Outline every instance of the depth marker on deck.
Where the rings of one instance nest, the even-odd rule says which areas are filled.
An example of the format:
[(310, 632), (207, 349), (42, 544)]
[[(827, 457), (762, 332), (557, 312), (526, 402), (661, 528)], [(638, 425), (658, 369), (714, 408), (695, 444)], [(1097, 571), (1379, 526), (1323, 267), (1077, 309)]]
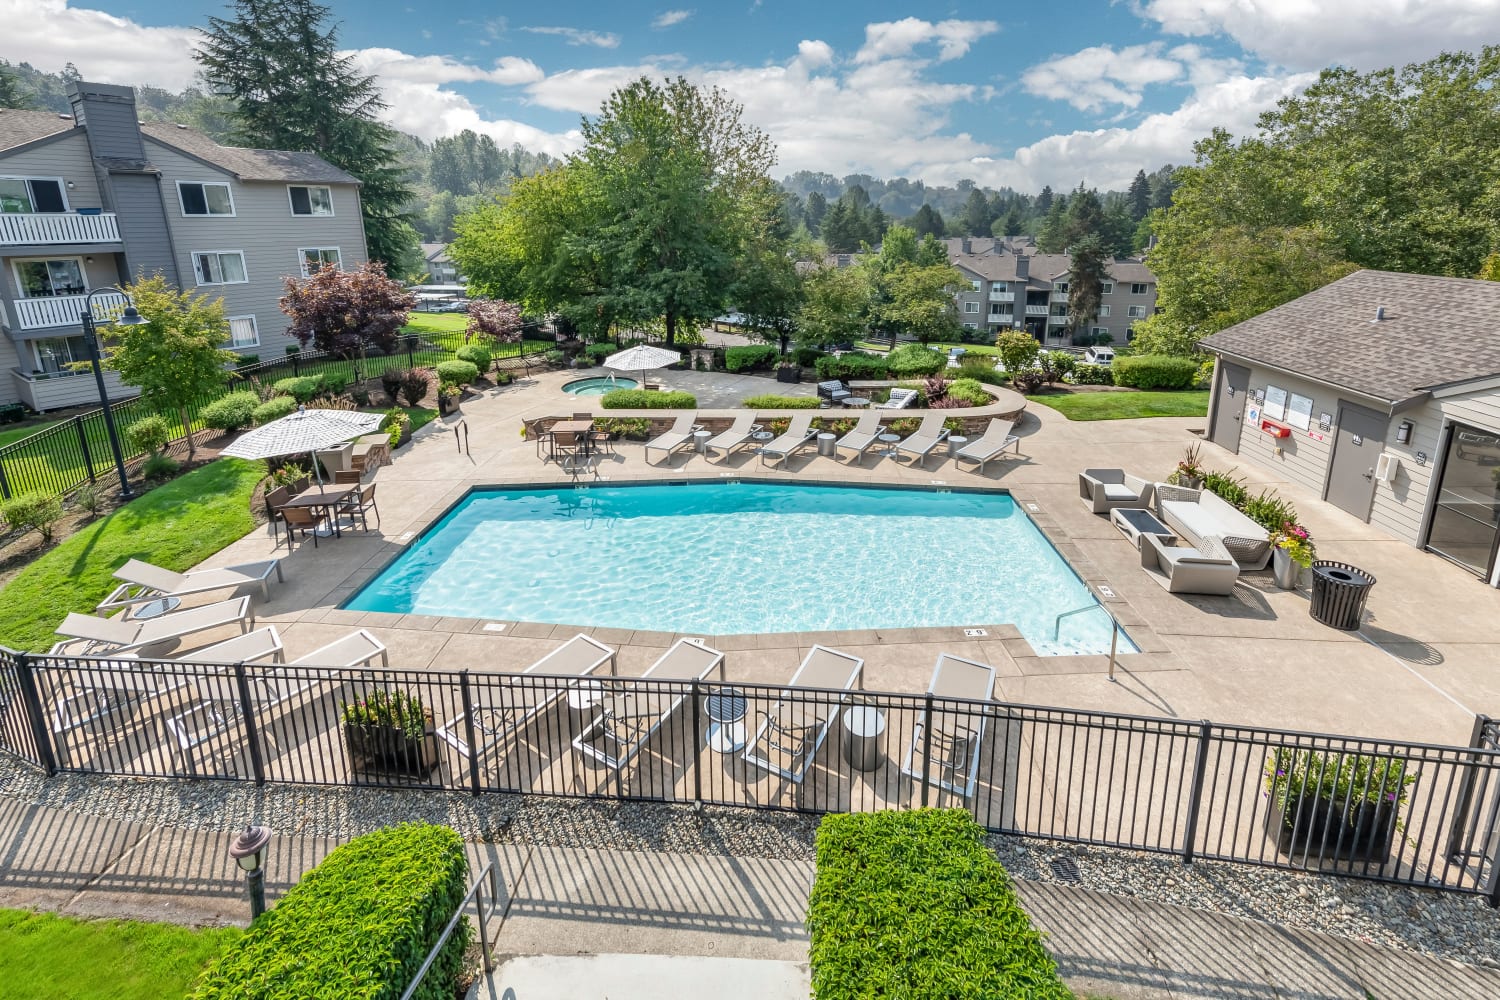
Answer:
[(487, 623), (483, 626), (483, 630), (489, 632), (503, 632), (507, 626), (503, 623)]

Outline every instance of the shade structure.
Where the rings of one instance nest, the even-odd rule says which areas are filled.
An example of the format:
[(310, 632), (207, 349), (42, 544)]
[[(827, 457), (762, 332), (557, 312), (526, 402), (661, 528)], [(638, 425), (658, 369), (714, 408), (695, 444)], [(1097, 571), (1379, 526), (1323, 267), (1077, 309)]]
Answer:
[(221, 455), (246, 459), (266, 459), (327, 449), (377, 429), (383, 418), (382, 414), (339, 410), (305, 409), (274, 421), (243, 435), (221, 451)]
[(674, 351), (647, 345), (639, 345), (609, 356), (604, 362), (605, 367), (620, 370), (642, 372), (642, 387), (644, 387), (644, 371), (670, 366), (681, 361), (681, 355)]

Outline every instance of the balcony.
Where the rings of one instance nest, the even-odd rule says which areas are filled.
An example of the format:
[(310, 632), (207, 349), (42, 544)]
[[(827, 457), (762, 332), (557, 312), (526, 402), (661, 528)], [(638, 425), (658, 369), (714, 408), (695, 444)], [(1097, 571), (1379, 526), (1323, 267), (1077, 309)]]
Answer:
[[(96, 384), (91, 372), (26, 373), (12, 368), (11, 373), (14, 387), (21, 401), (38, 412), (77, 406), (98, 405), (99, 396)], [(106, 389), (113, 403), (137, 395), (139, 390), (122, 382), (117, 372), (104, 370)]]
[(104, 244), (121, 242), (115, 213), (89, 214), (65, 213), (0, 213), (0, 247), (13, 246), (92, 244)]
[(989, 301), (994, 302), (1013, 302), (1015, 298), (1015, 294), (1010, 292), (992, 292), (989, 295)]
[[(16, 315), (16, 329), (24, 331), (60, 327), (79, 327), (87, 296), (82, 295), (63, 296), (17, 299), (12, 302)], [(129, 303), (126, 296), (116, 291), (96, 295), (94, 303), (94, 317), (100, 321), (109, 321)]]
[(1049, 306), (1044, 304), (1042, 305), (1034, 305), (1028, 304), (1025, 308), (1025, 315), (1044, 317), (1049, 314)]

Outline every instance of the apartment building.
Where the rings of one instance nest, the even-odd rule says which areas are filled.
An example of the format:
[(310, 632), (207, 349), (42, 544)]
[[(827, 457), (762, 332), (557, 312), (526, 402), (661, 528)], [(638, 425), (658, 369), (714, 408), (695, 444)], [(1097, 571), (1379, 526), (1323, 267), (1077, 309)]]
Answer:
[[(971, 285), (956, 296), (959, 318), (965, 327), (992, 335), (1013, 328), (1025, 329), (1046, 347), (1064, 347), (1071, 343), (1067, 313), (1068, 281), (1072, 263), (1070, 255), (1039, 253), (1030, 237), (1002, 238), (953, 238), (945, 240), (950, 262), (962, 272)], [(1116, 258), (1107, 264), (1099, 314), (1088, 324), (1091, 334), (1109, 336), (1114, 344), (1126, 344), (1132, 336), (1132, 326), (1155, 312), (1157, 280), (1141, 260)]]
[[(20, 401), (39, 411), (98, 401), (93, 378), (69, 366), (88, 357), (81, 322), (86, 294), (159, 273), (175, 286), (222, 299), (231, 324), (230, 350), (265, 356), (283, 353), (288, 320), (278, 307), (286, 276), (306, 276), (322, 266), (355, 266), (366, 259), (357, 179), (313, 154), (225, 147), (194, 130), (169, 123), (139, 123), (133, 92), (125, 87), (78, 82), (70, 85), (71, 114), (0, 109), (0, 370), (0, 402)], [(101, 318), (124, 304), (123, 295), (112, 292), (94, 297), (95, 314)], [(110, 398), (135, 394), (112, 373), (106, 373)]]

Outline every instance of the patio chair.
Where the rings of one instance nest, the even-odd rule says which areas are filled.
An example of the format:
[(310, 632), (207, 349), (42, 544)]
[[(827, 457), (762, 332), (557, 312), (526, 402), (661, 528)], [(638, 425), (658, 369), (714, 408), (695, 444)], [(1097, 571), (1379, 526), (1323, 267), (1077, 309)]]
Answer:
[(130, 559), (113, 573), (114, 577), (125, 582), (115, 588), (96, 608), (97, 613), (135, 606), (167, 596), (184, 597), (253, 583), (260, 587), (263, 601), (269, 599), (268, 580), (275, 573), (279, 583), (285, 581), (279, 558), (227, 567), (203, 569), (177, 573), (140, 560)]
[[(981, 748), (985, 733), (986, 709), (967, 706), (934, 708), (930, 717), (925, 710), (919, 715), (900, 770), (919, 785), (925, 777), (927, 783), (959, 795), (966, 801), (973, 796), (977, 784)], [(927, 692), (936, 698), (989, 702), (993, 694), (995, 670), (992, 666), (948, 654), (940, 654)], [(923, 758), (930, 748), (930, 758)]]
[(679, 414), (670, 430), (645, 444), (646, 459), (649, 464), (649, 453), (652, 448), (665, 452), (665, 457), (669, 460), (674, 450), (691, 445), (693, 438), (693, 429), (697, 416), (696, 411)]
[(376, 487), (378, 483), (363, 484), (357, 492), (351, 494), (339, 508), (340, 512), (349, 514), (358, 520), (361, 530), (368, 530), (367, 515), (368, 511), (374, 510), (378, 526), (380, 522), (380, 517), (375, 500)]
[(473, 687), (473, 728), (479, 746), (471, 748), (465, 738), (467, 716), (461, 713), (438, 729), (437, 734), (465, 758), (474, 753), (483, 755), (546, 711), (577, 684), (550, 682), (542, 679), (522, 680), (525, 675), (540, 674), (582, 678), (591, 675), (606, 662), (610, 665), (610, 674), (617, 674), (616, 650), (580, 633), (520, 673), (494, 683), (476, 683)]
[(536, 457), (545, 462), (551, 457), (551, 433), (547, 425), (555, 418), (547, 417), (530, 420), (522, 420), (526, 436), (534, 441), (536, 450)]
[(1166, 546), (1157, 535), (1143, 532), (1138, 536), (1141, 566), (1151, 578), (1170, 593), (1227, 596), (1233, 593), (1240, 569), (1233, 556), (1214, 537), (1205, 538), (1198, 547)]
[(943, 425), (946, 418), (941, 411), (926, 415), (922, 420), (917, 430), (894, 446), (895, 453), (893, 457), (898, 460), (902, 454), (910, 456), (912, 466), (925, 465), (925, 460), (947, 436), (948, 432)]
[(876, 404), (875, 409), (900, 409), (914, 406), (919, 396), (918, 389), (892, 388), (889, 397), (885, 403)]
[(1078, 485), (1081, 500), (1094, 514), (1109, 514), (1115, 507), (1147, 508), (1151, 506), (1154, 484), (1146, 479), (1130, 475), (1119, 469), (1085, 469), (1079, 475)]
[(788, 460), (799, 450), (813, 440), (817, 432), (811, 428), (813, 414), (803, 409), (791, 418), (787, 431), (779, 437), (760, 448), (760, 460), (763, 467), (769, 457), (780, 461), (784, 468)]
[(363, 479), (362, 471), (351, 469), (336, 472), (334, 478), (334, 483), (338, 485), (348, 485), (361, 483)]
[(862, 412), (854, 428), (836, 442), (836, 449), (848, 449), (854, 452), (850, 462), (861, 462), (870, 447), (877, 443), (881, 432), (881, 415), (872, 410)]
[(280, 508), (294, 494), (289, 486), (283, 485), (268, 493), (265, 500), (267, 517), (273, 533), (273, 539), (278, 539), (279, 535), (278, 526), (281, 520), (280, 515)]
[(752, 442), (752, 435), (755, 422), (755, 415), (752, 411), (738, 414), (729, 429), (711, 438), (705, 445), (705, 456), (712, 460), (714, 450), (722, 452), (721, 460), (727, 460), (734, 450)]
[(296, 531), (302, 531), (304, 540), (311, 534), (316, 549), (318, 545), (318, 536), (317, 531), (329, 518), (329, 512), (324, 509), (301, 507), (283, 507), (281, 511), (282, 519), (288, 530), (288, 542), (289, 552), (292, 547)]
[(850, 391), (841, 380), (834, 379), (818, 383), (816, 389), (817, 395), (820, 399), (824, 399), (831, 403), (840, 404), (852, 395)]
[(177, 656), (178, 660), (186, 662), (226, 664), (251, 663), (269, 658), (278, 664), (284, 660), (284, 648), (278, 631), (273, 625), (247, 632), (233, 638)]
[(988, 462), (999, 457), (1008, 448), (1014, 446), (1019, 457), (1019, 437), (1011, 433), (1013, 421), (996, 418), (992, 419), (981, 437), (966, 444), (955, 453), (955, 466), (960, 468), (960, 463), (967, 460), (976, 464), (975, 472), (982, 474)]
[[(802, 782), (849, 691), (858, 682), (862, 685), (863, 659), (819, 645), (814, 645), (787, 686), (787, 693), (769, 710), (755, 713), (762, 720), (743, 753), (743, 759), (750, 764), (798, 784)], [(835, 690), (837, 694), (819, 692), (791, 693), (806, 688)]]
[[(634, 687), (607, 694), (603, 700), (603, 711), (572, 741), (573, 747), (585, 756), (618, 770), (631, 760), (689, 697), (691, 689), (685, 686), (666, 687)], [(717, 668), (723, 680), (724, 654), (705, 645), (702, 640), (686, 638), (678, 640), (641, 677), (655, 680), (685, 682), (704, 679)]]
[(93, 738), (100, 739), (109, 736), (113, 730), (104, 721), (144, 700), (179, 689), (188, 683), (188, 678), (147, 663), (132, 663), (129, 657), (114, 661), (108, 660), (77, 664), (75, 670), (48, 680), (48, 689), (43, 692), (44, 700), (54, 694), (62, 695), (53, 700), (48, 715), (53, 747), (59, 762), (67, 766), (76, 751)]
[(243, 633), (254, 628), (254, 616), (249, 595), (142, 620), (127, 620), (123, 614), (109, 619), (71, 612), (55, 632), (68, 638), (52, 646), (51, 655), (84, 655), (99, 652), (115, 655), (228, 624), (239, 624)]

